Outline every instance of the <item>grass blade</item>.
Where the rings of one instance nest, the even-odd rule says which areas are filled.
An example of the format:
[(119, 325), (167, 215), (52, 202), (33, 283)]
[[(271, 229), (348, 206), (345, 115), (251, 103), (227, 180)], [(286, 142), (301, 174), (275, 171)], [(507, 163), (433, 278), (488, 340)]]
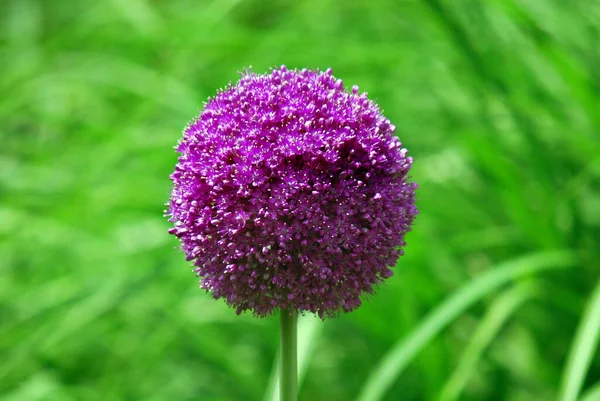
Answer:
[(553, 251), (549, 252), (536, 253), (507, 262), (493, 268), (488, 272), (476, 278), (451, 296), (434, 310), (421, 324), (406, 337), (399, 340), (385, 356), (380, 363), (372, 372), (356, 400), (358, 401), (378, 401), (392, 385), (398, 376), (417, 353), (439, 332), (469, 307), (482, 298), (504, 284), (518, 278), (541, 270), (566, 267), (575, 263), (575, 259), (572, 253), (567, 251)]
[(600, 337), (600, 281), (599, 281), (589, 301), (587, 308), (578, 328), (569, 353), (566, 367), (563, 374), (561, 389), (558, 400), (563, 401), (576, 401), (579, 395), (586, 374), (591, 362)]
[(600, 382), (598, 382), (588, 390), (585, 393), (580, 399), (580, 401), (600, 401)]
[(522, 304), (534, 295), (531, 287), (525, 287), (520, 286), (510, 289), (501, 294), (491, 306), (475, 332), (462, 357), (453, 373), (440, 393), (439, 401), (453, 401), (459, 399), (461, 392), (476, 368), (477, 364), (483, 353), (497, 335), (508, 319)]

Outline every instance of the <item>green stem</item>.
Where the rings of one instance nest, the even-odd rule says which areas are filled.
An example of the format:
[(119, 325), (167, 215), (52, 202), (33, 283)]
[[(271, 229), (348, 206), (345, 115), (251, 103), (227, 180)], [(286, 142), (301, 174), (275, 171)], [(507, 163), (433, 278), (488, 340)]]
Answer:
[(297, 387), (298, 389), (297, 379), (297, 315), (296, 311), (290, 311), (286, 309), (281, 311), (281, 329), (280, 352), (281, 357), (280, 374), (280, 389), (281, 401), (297, 401)]

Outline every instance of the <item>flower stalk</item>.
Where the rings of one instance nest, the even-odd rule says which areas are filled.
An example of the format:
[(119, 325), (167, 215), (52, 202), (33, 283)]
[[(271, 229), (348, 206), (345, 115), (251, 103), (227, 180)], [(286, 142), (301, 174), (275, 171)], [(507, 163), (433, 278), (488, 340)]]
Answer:
[(294, 310), (285, 309), (281, 311), (280, 333), (281, 337), (280, 342), (280, 397), (281, 401), (297, 401), (298, 384), (297, 363), (297, 312)]

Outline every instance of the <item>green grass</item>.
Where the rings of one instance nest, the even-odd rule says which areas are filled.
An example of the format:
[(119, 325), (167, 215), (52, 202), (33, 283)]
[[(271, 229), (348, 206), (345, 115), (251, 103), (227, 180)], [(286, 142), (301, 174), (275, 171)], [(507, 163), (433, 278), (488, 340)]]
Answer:
[[(261, 73), (273, 66), (331, 68), (348, 85), (357, 84), (381, 105), (415, 160), (413, 177), (420, 185), (417, 202), (421, 212), (393, 278), (358, 311), (321, 323), (299, 322), (311, 344), (301, 339), (302, 400), (353, 400), (368, 390), (384, 401), (437, 400), (447, 397), (463, 400), (552, 401), (557, 399), (594, 401), (599, 395), (600, 365), (595, 287), (600, 277), (600, 5), (590, 0), (474, 0), (276, 1), (108, 0), (97, 2), (82, 1), (5, 0), (0, 2), (0, 401), (85, 400), (220, 401), (272, 399), (278, 344), (278, 320), (240, 316), (201, 292), (162, 215), (176, 158), (173, 147), (203, 101), (248, 66)], [(506, 274), (507, 263), (519, 273)]]
[(577, 401), (585, 377), (600, 340), (600, 281), (599, 281), (586, 309), (586, 312), (582, 318), (581, 324), (574, 339), (571, 352), (569, 354), (569, 359), (564, 372), (562, 389), (560, 399), (564, 401)]

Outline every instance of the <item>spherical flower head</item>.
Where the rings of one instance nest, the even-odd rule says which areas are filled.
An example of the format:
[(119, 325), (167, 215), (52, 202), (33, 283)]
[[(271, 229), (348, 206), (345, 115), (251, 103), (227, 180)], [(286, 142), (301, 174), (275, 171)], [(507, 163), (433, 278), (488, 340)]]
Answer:
[(288, 70), (283, 66), (263, 76), (246, 71), (235, 86), (230, 85), (208, 101), (200, 115), (186, 128), (177, 149), (181, 156), (171, 177), (174, 184), (167, 213), (174, 225), (170, 232), (179, 238), (188, 261), (192, 261), (202, 286), (216, 299), (222, 298), (239, 313), (250, 310), (257, 316), (266, 316), (280, 308), (317, 313), (322, 318), (353, 310), (361, 304), (361, 295), (372, 293), (377, 285), (393, 274), (389, 267), (394, 266), (405, 245), (405, 237), (418, 210), (414, 205), (416, 184), (407, 181), (412, 159), (394, 135), (395, 127), (380, 112), (379, 108), (354, 86), (349, 92), (330, 71)]

